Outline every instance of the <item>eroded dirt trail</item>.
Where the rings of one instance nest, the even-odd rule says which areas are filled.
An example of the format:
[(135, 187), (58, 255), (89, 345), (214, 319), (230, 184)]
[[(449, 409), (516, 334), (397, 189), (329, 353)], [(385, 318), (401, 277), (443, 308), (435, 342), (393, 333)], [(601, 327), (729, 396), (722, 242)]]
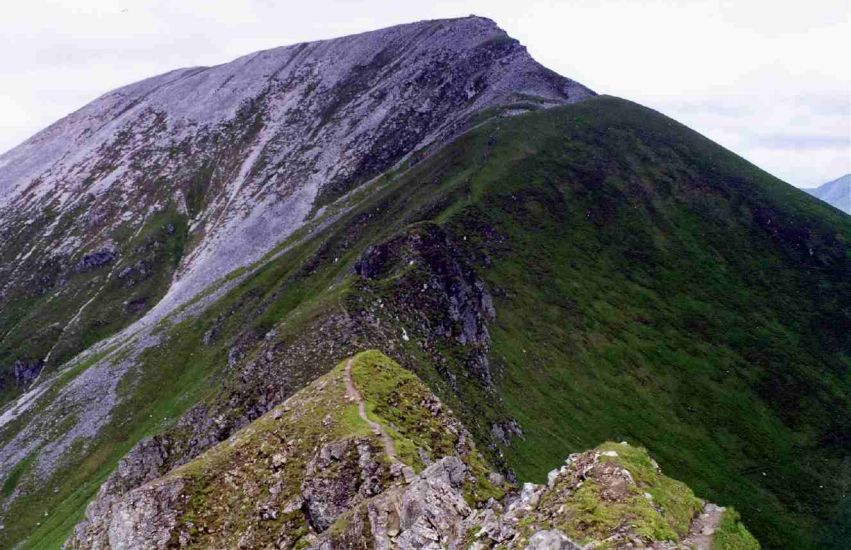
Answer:
[(351, 369), (353, 360), (349, 359), (346, 364), (344, 372), (348, 399), (356, 402), (358, 407), (359, 415), (370, 427), (375, 435), (379, 436), (382, 441), (387, 455), (394, 462), (399, 461), (393, 440), (386, 431), (383, 426), (369, 419), (366, 413), (364, 400), (354, 384), (351, 373)]
[(681, 541), (684, 547), (696, 550), (711, 550), (714, 535), (722, 518), (725, 509), (716, 505), (710, 503), (705, 505), (703, 510), (693, 521), (690, 528), (688, 536)]

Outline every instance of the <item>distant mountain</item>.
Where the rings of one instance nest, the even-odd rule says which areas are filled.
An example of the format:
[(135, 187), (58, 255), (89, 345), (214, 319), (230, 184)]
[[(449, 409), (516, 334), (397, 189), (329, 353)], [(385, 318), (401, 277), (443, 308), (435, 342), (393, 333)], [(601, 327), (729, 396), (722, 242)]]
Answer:
[[(481, 544), (520, 544), (546, 530), (551, 542), (604, 540), (633, 548), (685, 546), (700, 507), (672, 479), (683, 480), (696, 495), (735, 509), (764, 548), (844, 548), (851, 522), (851, 363), (851, 217), (771, 176), (674, 120), (636, 104), (596, 93), (537, 64), (519, 43), (487, 18), (466, 18), (424, 22), (260, 52), (217, 67), (178, 70), (110, 92), (0, 157), (0, 548), (215, 548), (328, 548), (405, 546), (418, 531), (452, 545), (438, 515), (430, 528), (413, 491), (451, 475), (444, 495), (475, 514), (454, 524)], [(343, 387), (346, 361), (369, 349), (379, 352), (418, 378), (415, 394), (396, 368), (352, 370), (362, 401)], [(541, 498), (520, 519), (511, 512), (525, 481)], [(549, 473), (574, 453), (584, 454), (546, 485)], [(631, 455), (637, 468), (606, 469)]]
[(820, 187), (804, 189), (807, 192), (846, 213), (851, 215), (851, 174), (847, 174), (831, 181), (823, 184)]

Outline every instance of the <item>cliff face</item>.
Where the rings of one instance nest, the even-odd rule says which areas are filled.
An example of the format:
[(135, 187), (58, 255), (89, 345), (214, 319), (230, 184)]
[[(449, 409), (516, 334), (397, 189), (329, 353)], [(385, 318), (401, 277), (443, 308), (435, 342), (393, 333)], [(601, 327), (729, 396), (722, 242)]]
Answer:
[(67, 547), (72, 548), (313, 548), (493, 548), (649, 548), (664, 549), (759, 548), (757, 543), (738, 522), (735, 512), (700, 501), (685, 485), (665, 477), (645, 451), (620, 442), (569, 457), (563, 466), (551, 472), (545, 485), (526, 484), (520, 489), (489, 468), (460, 421), (415, 377), (378, 352), (370, 351), (351, 358), (230, 438), (189, 463), (118, 498), (103, 493), (91, 504)]

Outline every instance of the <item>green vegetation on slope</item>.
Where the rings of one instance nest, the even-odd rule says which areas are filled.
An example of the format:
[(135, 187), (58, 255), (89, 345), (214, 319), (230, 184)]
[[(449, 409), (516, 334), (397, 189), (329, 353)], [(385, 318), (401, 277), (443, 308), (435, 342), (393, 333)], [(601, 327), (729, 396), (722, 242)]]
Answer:
[(568, 107), (486, 124), (401, 177), (405, 202), (416, 214), (400, 240), (440, 247), (440, 233), (449, 239), (434, 268), (440, 270), (457, 255), (486, 282), (495, 301), (496, 321), (488, 325), (492, 339), (489, 357), (501, 401), (468, 371), (452, 346), (424, 342), (422, 326), (434, 327), (429, 299), (435, 289), (411, 247), (395, 239), (378, 253), (390, 267), (356, 290), (383, 302), (375, 312), (386, 323), (402, 323), (413, 336), (405, 350), (428, 365), (430, 352), (443, 359), (431, 362), (436, 371), (413, 366), (482, 439), (501, 412), (517, 418), (524, 433), (503, 450), (519, 478), (539, 480), (563, 456), (609, 438), (632, 441), (653, 449), (664, 470), (715, 502), (740, 508), (748, 525), (766, 547), (816, 548), (831, 529), (842, 529), (841, 501), (847, 498), (851, 476), (847, 463), (851, 417), (851, 311), (851, 221), (674, 121), (625, 101), (602, 97)]
[(446, 223), (476, 254), (489, 256), (481, 272), (496, 294), (492, 358), (499, 370), (498, 384), (508, 412), (519, 420), (525, 435), (505, 451), (521, 479), (539, 479), (568, 451), (586, 448), (607, 437), (637, 442), (653, 450), (664, 470), (711, 500), (740, 508), (748, 526), (766, 547), (813, 548), (848, 493), (851, 476), (847, 463), (851, 417), (851, 323), (851, 222), (675, 122), (631, 103), (600, 97), (565, 109), (530, 115), (486, 129), (492, 146), (477, 150), (488, 158), (469, 178), (470, 198), (447, 217)]
[(608, 442), (587, 453), (572, 456), (568, 463), (545, 491), (537, 508), (521, 521), (522, 531), (526, 537), (541, 529), (559, 529), (580, 544), (603, 541), (599, 548), (617, 548), (618, 542), (605, 542), (614, 533), (627, 530), (643, 540), (680, 542), (689, 534), (693, 518), (699, 514), (704, 504), (686, 485), (663, 475), (644, 449), (621, 443)]
[[(180, 436), (173, 420), (198, 401), (233, 418), (251, 417), (248, 394), (266, 395), (268, 384), (284, 385), (275, 396), (290, 394), (328, 368), (310, 353), (336, 354), (338, 360), (358, 347), (379, 347), (419, 375), (462, 419), (488, 452), (491, 423), (512, 415), (525, 432), (500, 449), (521, 480), (540, 480), (569, 453), (589, 448), (604, 440), (627, 440), (651, 449), (665, 472), (716, 503), (735, 506), (766, 548), (815, 548), (832, 521), (839, 533), (849, 516), (837, 513), (851, 481), (847, 460), (851, 429), (850, 394), (851, 221), (669, 119), (625, 101), (602, 97), (571, 106), (485, 123), (425, 160), (379, 179), (340, 220), (323, 230), (296, 235), (285, 252), (259, 267), (198, 318), (164, 329), (164, 343), (147, 352), (122, 385), (127, 400), (104, 434), (69, 459), (57, 478), (81, 471), (55, 493), (45, 488), (11, 510), (25, 518), (5, 540), (18, 540), (33, 529), (45, 509), (58, 510), (28, 540), (45, 548), (69, 532), (100, 480), (141, 436), (163, 431)], [(483, 280), (495, 303), (496, 319), (488, 324), (493, 388), (465, 368), (470, 346), (426, 333), (440, 322), (427, 299), (441, 290), (419, 291), (447, 261), (457, 262)], [(365, 249), (401, 235), (447, 244), (431, 267), (404, 257), (376, 280), (365, 281), (350, 271)], [(361, 331), (318, 331), (325, 319), (347, 314), (367, 320)], [(240, 351), (238, 365), (257, 365), (255, 374), (227, 368), (230, 350)], [(75, 482), (87, 488), (82, 498), (72, 499)], [(400, 339), (405, 326), (411, 341)]]
[(598, 447), (603, 454), (602, 461), (616, 464), (630, 472), (637, 485), (653, 498), (647, 498), (645, 494), (640, 495), (647, 504), (650, 500), (661, 508), (662, 525), (648, 525), (648, 529), (660, 531), (656, 538), (665, 538), (660, 533), (668, 530), (668, 540), (675, 540), (687, 534), (692, 519), (700, 511), (702, 504), (685, 484), (662, 475), (658, 467), (649, 456), (646, 449), (632, 447), (626, 444), (609, 442)]
[(736, 512), (734, 508), (727, 508), (724, 512), (713, 539), (712, 550), (759, 550), (760, 546), (759, 544), (740, 521), (740, 515)]
[[(69, 360), (98, 341), (115, 333), (140, 317), (164, 295), (171, 281), (171, 277), (183, 254), (187, 233), (187, 217), (178, 213), (173, 207), (151, 214), (135, 236), (129, 235), (127, 227), (119, 227), (113, 236), (117, 242), (127, 242), (123, 249), (109, 252), (90, 250), (90, 254), (113, 254), (112, 258), (92, 267), (58, 265), (35, 269), (40, 275), (28, 284), (17, 283), (11, 296), (4, 297), (4, 305), (0, 310), (0, 404), (10, 399), (26, 388), (29, 381), (16, 382), (11, 365), (17, 359), (40, 363), (50, 354), (48, 370)], [(29, 276), (25, 268), (19, 277)], [(73, 213), (62, 219), (74, 217)]]
[[(356, 386), (360, 388), (371, 419), (384, 425), (394, 440), (401, 459), (419, 472), (424, 467), (423, 456), (432, 461), (458, 453), (461, 426), (414, 374), (401, 368), (396, 362), (377, 351), (368, 351), (359, 354), (353, 359), (352, 376)], [(504, 494), (504, 488), (495, 485), (488, 480), (489, 467), (478, 453), (474, 451), (461, 456), (477, 483), (465, 487), (465, 498), (472, 504), (486, 502), (489, 498), (500, 499)]]

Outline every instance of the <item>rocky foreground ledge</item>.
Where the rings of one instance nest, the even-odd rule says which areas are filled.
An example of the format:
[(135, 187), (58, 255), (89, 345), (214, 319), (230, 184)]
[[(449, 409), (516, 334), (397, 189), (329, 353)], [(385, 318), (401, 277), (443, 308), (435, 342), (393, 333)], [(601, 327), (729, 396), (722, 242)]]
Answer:
[(550, 472), (546, 484), (524, 483), (520, 488), (489, 467), (464, 427), (416, 377), (377, 351), (367, 351), (348, 360), (224, 442), (166, 475), (118, 497), (102, 490), (65, 546), (73, 549), (196, 548), (497, 548), (570, 549), (600, 548), (709, 549), (760, 548), (733, 511), (701, 501), (686, 485), (666, 477), (645, 450), (622, 443), (606, 443), (591, 451), (571, 455), (561, 467)]

